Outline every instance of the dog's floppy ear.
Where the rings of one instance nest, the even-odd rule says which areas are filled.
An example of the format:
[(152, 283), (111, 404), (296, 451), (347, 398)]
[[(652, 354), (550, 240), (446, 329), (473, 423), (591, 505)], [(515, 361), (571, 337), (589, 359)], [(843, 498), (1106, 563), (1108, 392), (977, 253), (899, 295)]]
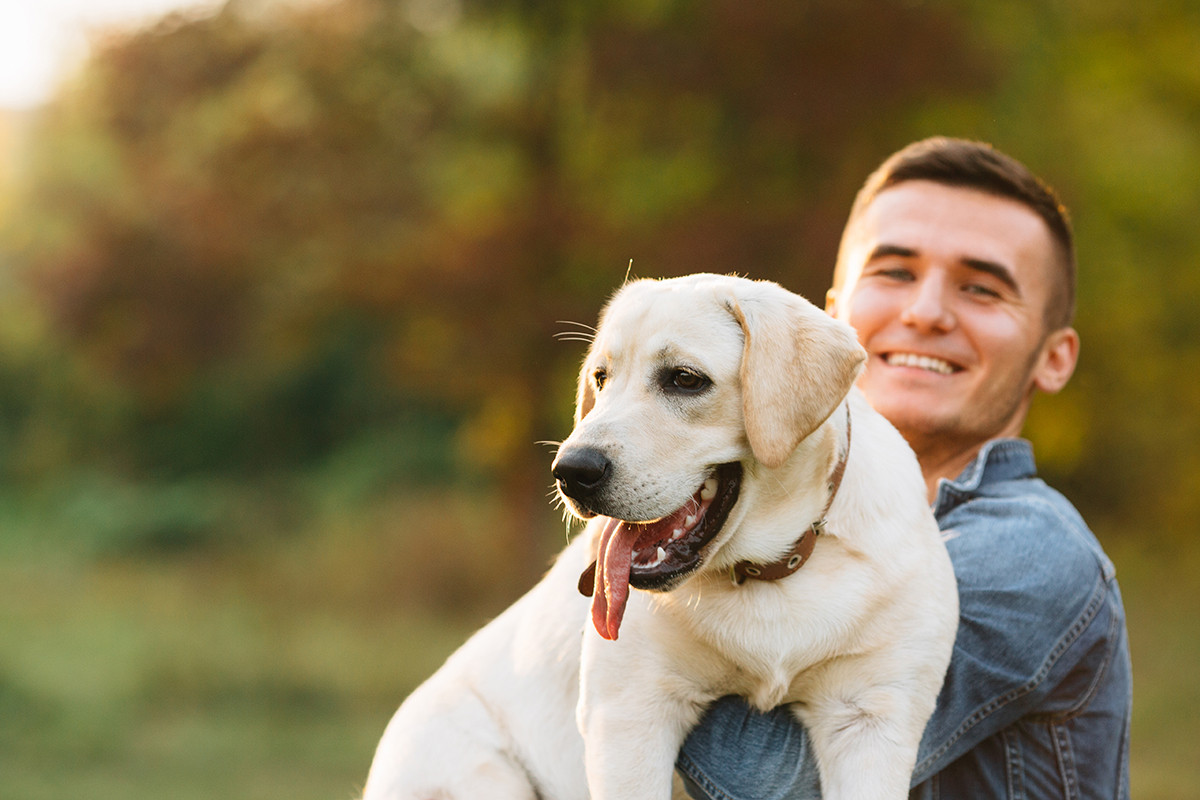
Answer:
[(851, 388), (867, 357), (850, 326), (834, 319), (803, 298), (768, 282), (755, 282), (752, 292), (735, 297), (729, 308), (744, 331), (744, 348), (740, 374), (744, 419), (748, 439), (755, 458), (769, 468), (783, 465), (800, 441), (817, 429), (834, 411)]

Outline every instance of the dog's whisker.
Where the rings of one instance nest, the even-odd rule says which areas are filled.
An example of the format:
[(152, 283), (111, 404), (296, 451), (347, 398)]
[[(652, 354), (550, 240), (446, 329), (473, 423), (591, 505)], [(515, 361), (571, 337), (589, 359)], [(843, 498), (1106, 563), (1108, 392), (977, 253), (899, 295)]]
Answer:
[(789, 486), (779, 477), (774, 478), (778, 488), (780, 488), (788, 498), (793, 498), (795, 491), (795, 487)]
[(556, 320), (556, 324), (571, 325), (585, 329), (594, 333), (598, 330), (596, 327), (589, 325), (585, 323), (571, 320)]
[(553, 335), (558, 341), (567, 341), (584, 343), (590, 345), (593, 341), (597, 332), (596, 328), (590, 325), (584, 323), (567, 320), (556, 320), (557, 324), (573, 326), (578, 330), (567, 330), (558, 332)]

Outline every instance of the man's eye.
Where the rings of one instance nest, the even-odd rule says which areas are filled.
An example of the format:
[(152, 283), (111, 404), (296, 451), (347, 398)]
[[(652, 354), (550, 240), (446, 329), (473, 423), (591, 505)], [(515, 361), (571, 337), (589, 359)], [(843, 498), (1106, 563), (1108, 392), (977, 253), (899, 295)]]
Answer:
[(875, 274), (881, 277), (897, 281), (909, 281), (913, 279), (913, 274), (907, 269), (898, 267), (879, 269)]
[(986, 298), (995, 299), (1001, 296), (999, 292), (989, 287), (979, 284), (969, 284), (964, 287), (967, 293), (982, 298)]

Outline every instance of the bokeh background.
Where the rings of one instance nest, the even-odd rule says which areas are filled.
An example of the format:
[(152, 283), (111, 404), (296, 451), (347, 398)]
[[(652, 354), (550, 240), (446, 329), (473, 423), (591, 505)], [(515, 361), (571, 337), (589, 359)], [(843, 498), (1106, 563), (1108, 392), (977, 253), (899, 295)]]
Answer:
[(853, 193), (880, 159), (911, 140), (937, 133), (987, 140), (1027, 163), (1059, 190), (1076, 219), (1083, 360), (1068, 391), (1040, 402), (1028, 426), (1045, 476), (1078, 504), (1116, 561), (1128, 607), (1136, 680), (1132, 787), (1140, 800), (1199, 797), (1200, 542), (1200, 6), (1191, 0), (796, 0), (324, 0), (234, 0), (95, 35), (88, 59), (46, 106), (0, 115), (0, 796), (7, 798), (351, 798), (362, 783), (378, 736), (395, 706), (461, 639), (529, 587), (568, 534), (549, 498), (549, 441), (569, 432), (574, 373), (585, 346), (571, 337), (627, 274), (669, 276), (704, 270), (775, 279), (819, 302)]

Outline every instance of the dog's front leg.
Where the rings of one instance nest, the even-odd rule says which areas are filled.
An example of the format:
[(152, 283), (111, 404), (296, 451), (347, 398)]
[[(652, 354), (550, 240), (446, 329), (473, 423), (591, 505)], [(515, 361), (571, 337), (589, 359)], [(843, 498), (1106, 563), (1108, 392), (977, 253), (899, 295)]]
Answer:
[(799, 716), (808, 728), (818, 763), (823, 797), (829, 800), (902, 800), (907, 797), (924, 719), (929, 715), (917, 713), (908, 693), (893, 687), (873, 687), (815, 700)]
[(616, 642), (604, 641), (590, 631), (585, 635), (580, 699), (576, 716), (584, 740), (587, 781), (592, 800), (670, 800), (675, 759), (687, 733), (698, 721), (701, 705), (691, 686), (659, 654), (636, 643), (637, 635), (622, 629), (621, 639)]

